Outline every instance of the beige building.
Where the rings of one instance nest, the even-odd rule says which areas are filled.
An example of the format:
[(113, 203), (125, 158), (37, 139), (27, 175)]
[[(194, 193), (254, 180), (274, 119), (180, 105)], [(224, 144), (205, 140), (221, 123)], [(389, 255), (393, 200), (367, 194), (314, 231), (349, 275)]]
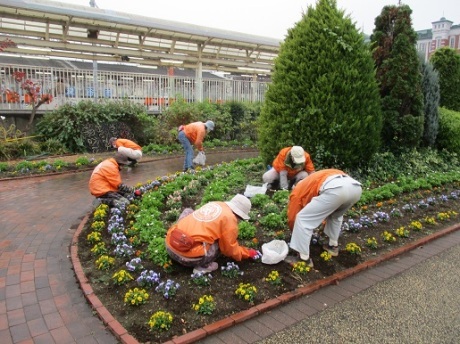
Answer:
[(453, 25), (453, 22), (443, 17), (440, 20), (432, 22), (432, 28), (424, 30), (417, 31), (418, 36), (417, 45), (417, 49), (425, 58), (426, 62), (436, 50), (442, 47), (449, 47), (455, 49), (460, 53), (460, 25)]

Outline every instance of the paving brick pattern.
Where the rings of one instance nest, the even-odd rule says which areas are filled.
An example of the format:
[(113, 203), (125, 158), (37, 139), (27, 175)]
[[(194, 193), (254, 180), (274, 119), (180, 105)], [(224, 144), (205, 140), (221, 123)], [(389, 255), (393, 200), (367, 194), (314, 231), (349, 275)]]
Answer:
[[(74, 263), (76, 256), (71, 244), (74, 240), (79, 225), (92, 209), (92, 198), (87, 189), (90, 171), (80, 173), (31, 178), (18, 180), (0, 181), (0, 340), (1, 344), (18, 343), (44, 343), (48, 344), (87, 343), (109, 344), (114, 343), (138, 343), (107, 311), (94, 295), (82, 272)], [(408, 247), (388, 256), (382, 263), (372, 262), (353, 271), (335, 276), (297, 291), (283, 295), (275, 299), (183, 336), (173, 339), (167, 343), (191, 343), (196, 342), (208, 344), (233, 343), (254, 343), (278, 331), (288, 328), (299, 321), (334, 305), (362, 291), (460, 243), (460, 233), (455, 226), (442, 233), (417, 244), (418, 248)], [(123, 172), (123, 181), (130, 185), (182, 169), (182, 158), (170, 158), (141, 164), (133, 170)], [(255, 156), (255, 152), (235, 152), (223, 154), (207, 154), (208, 164)]]

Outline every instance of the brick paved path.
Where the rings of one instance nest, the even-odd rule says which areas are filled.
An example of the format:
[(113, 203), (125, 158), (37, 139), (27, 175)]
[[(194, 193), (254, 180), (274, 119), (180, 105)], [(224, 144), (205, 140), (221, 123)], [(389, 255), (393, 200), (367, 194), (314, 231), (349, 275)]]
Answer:
[[(91, 171), (48, 177), (37, 177), (19, 180), (0, 181), (0, 343), (56, 343), (60, 344), (73, 343), (117, 343), (116, 339), (93, 314), (76, 282), (69, 256), (69, 245), (80, 221), (92, 208), (93, 197), (89, 193), (87, 185)], [(182, 170), (183, 157), (143, 163), (129, 171), (123, 169), (123, 181), (130, 186), (172, 172)], [(255, 152), (231, 152), (223, 154), (207, 153), (208, 164), (256, 156)]]

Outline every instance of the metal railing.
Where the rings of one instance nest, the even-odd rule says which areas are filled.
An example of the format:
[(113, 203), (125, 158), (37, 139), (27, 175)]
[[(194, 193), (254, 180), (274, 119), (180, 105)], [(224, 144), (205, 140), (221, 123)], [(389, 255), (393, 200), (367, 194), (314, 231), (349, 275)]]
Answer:
[(48, 103), (42, 105), (39, 110), (52, 110), (66, 103), (76, 103), (82, 100), (92, 100), (96, 101), (128, 99), (136, 103), (144, 105), (148, 111), (159, 112), (177, 99), (182, 99), (187, 102), (206, 101), (214, 103), (223, 103), (229, 101), (256, 102), (262, 102), (269, 82), (252, 81), (223, 79), (225, 78), (201, 79), (201, 88), (197, 88), (197, 78), (162, 75), (120, 72), (97, 71), (96, 78), (91, 70), (79, 70), (53, 67), (10, 65), (0, 64), (0, 110), (5, 113), (9, 110), (18, 110), (32, 108), (31, 97), (22, 89), (20, 81), (15, 80), (14, 72), (22, 72), (26, 74), (23, 80), (29, 80), (40, 87), (40, 95), (48, 94), (52, 95), (52, 100)]

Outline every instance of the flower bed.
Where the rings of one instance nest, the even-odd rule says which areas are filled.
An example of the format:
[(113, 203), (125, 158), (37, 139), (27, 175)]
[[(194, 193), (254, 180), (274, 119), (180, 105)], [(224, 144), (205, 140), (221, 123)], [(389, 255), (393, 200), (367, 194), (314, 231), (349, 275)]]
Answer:
[[(256, 158), (204, 169), (194, 174), (179, 174), (163, 177), (136, 187), (144, 194), (140, 199), (133, 199), (126, 209), (111, 209), (101, 205), (95, 209), (79, 240), (79, 255), (84, 271), (96, 294), (112, 315), (140, 342), (164, 342), (175, 336), (186, 333), (294, 289), (348, 268), (445, 227), (458, 220), (457, 214), (460, 207), (457, 176), (444, 177), (442, 182), (433, 174), (430, 184), (417, 180), (407, 180), (390, 188), (383, 186), (364, 191), (362, 201), (348, 213), (344, 221), (344, 230), (340, 240), (340, 253), (338, 257), (330, 257), (321, 248), (321, 233), (314, 236), (311, 251), (314, 270), (300, 264), (293, 267), (284, 262), (268, 266), (258, 261), (234, 262), (224, 257), (218, 258), (219, 269), (213, 273), (198, 276), (188, 269), (171, 262), (164, 248), (164, 234), (185, 207), (196, 208), (212, 200), (228, 200), (236, 193), (243, 193), (247, 184), (258, 185), (265, 166)], [(286, 209), (289, 191), (280, 191), (267, 195), (258, 195), (252, 198), (251, 221), (240, 223), (240, 244), (260, 249), (263, 243), (276, 239), (289, 241), (290, 233), (286, 224)], [(409, 184), (412, 188), (409, 193), (404, 190)]]

